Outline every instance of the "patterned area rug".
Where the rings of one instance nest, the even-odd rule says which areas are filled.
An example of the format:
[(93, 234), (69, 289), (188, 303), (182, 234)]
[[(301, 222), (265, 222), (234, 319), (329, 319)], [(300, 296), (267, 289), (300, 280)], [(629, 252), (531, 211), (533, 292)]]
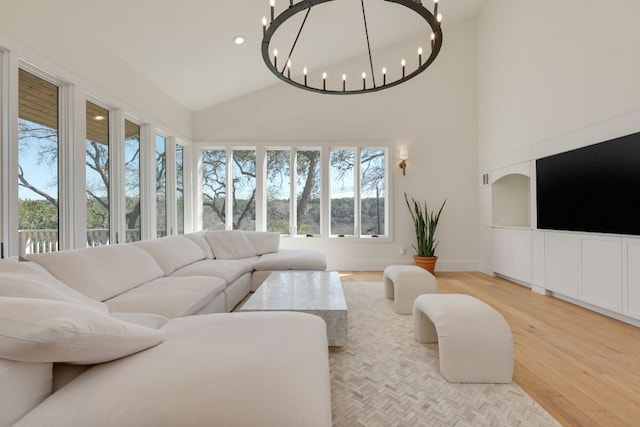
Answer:
[(392, 301), (385, 298), (382, 282), (344, 282), (343, 286), (349, 311), (349, 346), (330, 348), (333, 424), (338, 427), (375, 426), (559, 426), (557, 422), (516, 384), (452, 384), (443, 379), (439, 372), (437, 344), (420, 344), (414, 340), (412, 315), (397, 315), (393, 310)]

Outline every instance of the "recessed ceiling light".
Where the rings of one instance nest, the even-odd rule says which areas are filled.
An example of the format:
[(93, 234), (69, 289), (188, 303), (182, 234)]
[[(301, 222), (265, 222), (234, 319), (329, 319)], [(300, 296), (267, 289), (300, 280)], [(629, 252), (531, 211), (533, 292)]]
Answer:
[(242, 45), (245, 41), (245, 37), (241, 35), (239, 35), (234, 38), (234, 43), (237, 45)]
[(94, 120), (99, 121), (101, 121), (105, 119), (105, 117), (101, 115), (96, 115), (94, 118)]

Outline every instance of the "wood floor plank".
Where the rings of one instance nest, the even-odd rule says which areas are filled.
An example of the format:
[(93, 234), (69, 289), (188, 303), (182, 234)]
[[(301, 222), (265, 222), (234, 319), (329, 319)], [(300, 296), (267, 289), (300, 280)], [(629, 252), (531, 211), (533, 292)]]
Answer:
[[(501, 312), (512, 329), (515, 350), (514, 381), (562, 424), (568, 426), (640, 426), (640, 328), (607, 317), (554, 297), (534, 293), (529, 289), (500, 278), (474, 272), (437, 272), (439, 293), (465, 293), (483, 300)], [(382, 272), (345, 272), (342, 281), (382, 281)]]

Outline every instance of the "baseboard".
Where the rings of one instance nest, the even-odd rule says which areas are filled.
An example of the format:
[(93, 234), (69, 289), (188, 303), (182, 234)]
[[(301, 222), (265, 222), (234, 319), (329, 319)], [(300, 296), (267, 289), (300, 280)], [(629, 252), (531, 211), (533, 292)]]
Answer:
[(589, 310), (620, 321), (640, 328), (640, 320), (615, 312), (606, 309), (569, 297), (553, 292), (549, 292), (549, 295), (562, 300), (581, 307)]
[[(365, 261), (367, 260), (349, 260), (329, 262), (327, 269), (338, 271), (383, 271), (388, 265), (414, 265), (413, 260), (405, 258), (403, 259), (377, 260)], [(436, 271), (479, 271), (480, 262), (476, 261), (467, 261), (445, 260), (439, 259), (436, 266)]]

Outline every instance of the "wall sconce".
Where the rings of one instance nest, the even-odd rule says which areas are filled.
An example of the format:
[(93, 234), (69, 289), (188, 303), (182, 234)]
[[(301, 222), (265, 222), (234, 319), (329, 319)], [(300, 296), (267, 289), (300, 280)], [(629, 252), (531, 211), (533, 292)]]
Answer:
[(407, 167), (406, 161), (408, 158), (408, 152), (406, 149), (402, 149), (400, 150), (400, 154), (399, 156), (401, 160), (399, 164), (399, 166), (403, 171), (403, 176), (406, 175), (406, 165)]

